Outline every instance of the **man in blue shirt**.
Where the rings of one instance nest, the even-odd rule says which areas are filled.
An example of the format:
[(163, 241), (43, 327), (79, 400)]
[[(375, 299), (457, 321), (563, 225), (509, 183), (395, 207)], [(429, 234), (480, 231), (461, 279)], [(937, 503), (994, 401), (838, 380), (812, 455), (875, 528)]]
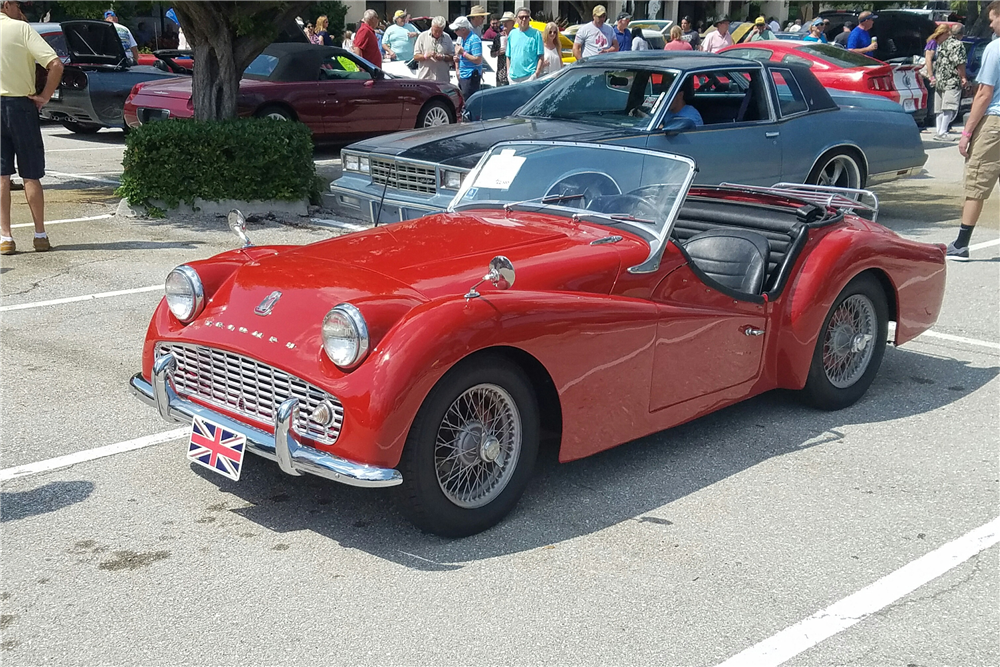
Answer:
[(618, 52), (631, 51), (632, 39), (631, 33), (628, 27), (632, 15), (626, 12), (622, 12), (618, 15), (614, 29), (615, 36), (618, 43)]
[[(977, 74), (978, 87), (959, 142), (959, 151), (966, 160), (964, 183), (965, 199), (960, 230), (957, 239), (947, 247), (948, 258), (968, 259), (969, 255), (969, 240), (983, 208), (984, 200), (989, 198), (1000, 177), (1000, 39), (994, 38), (988, 45), (983, 53), (980, 68)], [(994, 0), (988, 7), (990, 26), (996, 36), (1000, 38), (1000, 0)]]
[(683, 84), (680, 91), (674, 97), (664, 116), (663, 123), (665, 127), (672, 119), (679, 117), (691, 119), (697, 127), (704, 125), (702, 117), (697, 109), (687, 103), (694, 96), (693, 79), (689, 77)]
[(408, 17), (404, 10), (397, 10), (394, 15), (393, 24), (386, 29), (382, 39), (382, 47), (388, 59), (408, 62), (413, 58), (414, 44), (419, 32), (416, 27), (407, 21)]
[(459, 16), (450, 27), (456, 34), (460, 40), (455, 49), (455, 60), (458, 65), (459, 85), (463, 98), (467, 101), (480, 88), (483, 63), (481, 38), (475, 33), (474, 28), (469, 19), (464, 16)]
[(516, 28), (512, 30), (508, 38), (507, 51), (507, 60), (510, 83), (514, 84), (533, 79), (544, 56), (544, 42), (541, 32), (530, 26), (530, 11), (522, 6), (516, 13)]
[(866, 54), (875, 51), (878, 44), (873, 42), (870, 32), (874, 24), (874, 20), (879, 16), (869, 11), (863, 11), (859, 16), (859, 21), (858, 26), (853, 29), (850, 34), (847, 41), (847, 49), (854, 52)]

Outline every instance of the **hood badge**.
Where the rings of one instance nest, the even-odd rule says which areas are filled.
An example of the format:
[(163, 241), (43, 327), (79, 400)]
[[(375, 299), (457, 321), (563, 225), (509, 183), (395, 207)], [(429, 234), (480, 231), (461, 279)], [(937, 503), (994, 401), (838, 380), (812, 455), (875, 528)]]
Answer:
[(264, 316), (269, 315), (280, 298), (282, 294), (280, 291), (273, 291), (253, 310), (257, 315)]

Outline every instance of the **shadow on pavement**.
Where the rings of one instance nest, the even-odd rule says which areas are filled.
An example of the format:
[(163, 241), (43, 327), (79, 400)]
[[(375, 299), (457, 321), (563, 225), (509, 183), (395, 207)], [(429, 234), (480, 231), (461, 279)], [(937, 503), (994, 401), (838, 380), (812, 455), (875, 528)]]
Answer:
[(69, 482), (53, 482), (29, 491), (17, 492), (0, 492), (0, 522), (14, 521), (37, 515), (53, 512), (82, 501), (89, 497), (96, 486), (91, 481), (71, 481)]
[(68, 130), (48, 133), (45, 133), (46, 136), (55, 138), (72, 139), (79, 141), (98, 144), (113, 145), (125, 145), (125, 134), (119, 129), (106, 129), (93, 134), (85, 134), (75, 133)]
[[(193, 472), (253, 506), (230, 510), (278, 534), (308, 530), (341, 544), (417, 570), (446, 570), (462, 568), (463, 563), (534, 549), (593, 533), (628, 520), (658, 524), (669, 531), (669, 503), (776, 457), (818, 445), (834, 446), (844, 439), (843, 426), (892, 421), (930, 412), (977, 391), (1000, 374), (998, 367), (976, 368), (964, 362), (889, 347), (878, 377), (865, 398), (853, 407), (837, 412), (821, 412), (800, 405), (793, 392), (774, 391), (665, 432), (654, 434), (583, 460), (559, 465), (551, 452), (541, 458), (532, 481), (516, 510), (495, 528), (465, 539), (451, 540), (421, 533), (400, 514), (393, 501), (398, 489), (370, 490), (349, 487), (310, 476), (292, 477), (282, 474), (275, 463), (254, 456), (248, 457), (241, 481), (235, 484), (195, 465)], [(667, 516), (645, 516), (651, 511)]]
[(143, 250), (166, 249), (192, 249), (205, 244), (200, 241), (119, 241), (121, 242), (66, 244), (52, 245), (52, 251), (71, 251), (104, 250), (108, 251), (121, 250)]

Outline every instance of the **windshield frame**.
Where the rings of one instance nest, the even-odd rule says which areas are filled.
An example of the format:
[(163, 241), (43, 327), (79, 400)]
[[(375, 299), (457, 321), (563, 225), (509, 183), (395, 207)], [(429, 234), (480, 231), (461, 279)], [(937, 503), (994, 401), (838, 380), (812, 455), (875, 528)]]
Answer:
[(651, 249), (646, 259), (639, 264), (628, 268), (629, 273), (639, 274), (655, 272), (659, 267), (663, 251), (669, 240), (670, 234), (697, 173), (697, 166), (694, 160), (687, 156), (642, 148), (585, 142), (546, 140), (510, 140), (496, 143), (488, 149), (465, 178), (461, 187), (446, 209), (450, 213), (479, 208), (495, 208), (482, 202), (460, 203), (467, 191), (472, 188), (480, 172), (490, 157), (507, 147), (531, 145), (540, 146), (595, 149), (606, 151), (614, 151), (674, 160), (688, 166), (687, 175), (680, 184), (679, 191), (660, 229), (653, 229), (647, 224), (626, 220), (613, 220), (596, 212), (549, 205), (540, 205), (538, 210), (545, 209), (553, 215), (562, 215), (573, 220), (585, 220), (590, 223), (608, 227), (613, 230), (624, 228), (647, 241)]
[[(571, 119), (575, 122), (590, 124), (610, 130), (618, 129), (631, 132), (652, 132), (658, 127), (671, 101), (679, 88), (679, 80), (689, 72), (678, 68), (664, 67), (637, 67), (634, 69), (647, 69), (652, 72), (673, 75), (673, 80), (665, 93), (665, 103), (661, 104), (656, 113), (649, 116), (649, 121), (645, 127), (639, 125), (629, 128), (613, 128), (593, 122), (584, 117)], [(536, 116), (523, 114), (522, 110), (550, 90), (553, 83), (570, 73), (597, 69), (610, 71), (629, 69), (620, 65), (616, 66), (611, 62), (592, 61), (585, 63), (575, 64), (560, 70), (559, 77), (554, 77), (552, 82), (533, 96), (514, 112), (513, 117), (548, 120), (563, 120), (553, 118), (549, 116)]]

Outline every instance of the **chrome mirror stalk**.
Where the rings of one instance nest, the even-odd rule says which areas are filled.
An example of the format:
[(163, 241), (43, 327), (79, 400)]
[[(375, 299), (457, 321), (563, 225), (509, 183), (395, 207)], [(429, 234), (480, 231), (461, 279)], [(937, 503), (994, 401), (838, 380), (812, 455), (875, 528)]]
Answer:
[(476, 288), (484, 282), (489, 281), (498, 289), (505, 290), (513, 286), (515, 279), (515, 270), (511, 261), (504, 256), (496, 256), (490, 262), (489, 267), (489, 271), (481, 280), (471, 287), (464, 298), (468, 299), (477, 298), (481, 296)]
[(253, 245), (246, 232), (246, 219), (243, 213), (237, 209), (233, 209), (229, 213), (227, 218), (229, 227), (242, 243), (242, 248), (252, 247)]

